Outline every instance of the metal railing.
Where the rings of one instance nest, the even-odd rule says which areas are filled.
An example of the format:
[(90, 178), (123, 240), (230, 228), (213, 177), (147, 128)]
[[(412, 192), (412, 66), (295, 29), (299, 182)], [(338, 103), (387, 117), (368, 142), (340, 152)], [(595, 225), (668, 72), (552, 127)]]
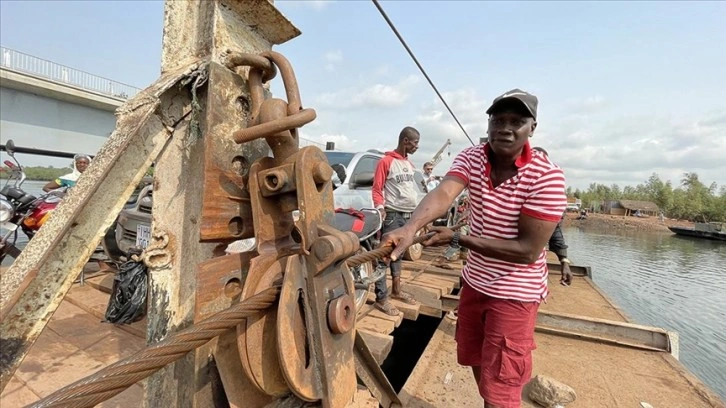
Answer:
[(299, 146), (301, 147), (312, 146), (316, 146), (322, 149), (323, 150), (325, 150), (325, 143), (321, 143), (313, 140), (302, 137), (299, 137)]
[(85, 72), (4, 47), (0, 47), (0, 66), (11, 70), (49, 79), (56, 82), (69, 85), (86, 90), (111, 96), (116, 98), (127, 99), (138, 93), (140, 89), (135, 87)]

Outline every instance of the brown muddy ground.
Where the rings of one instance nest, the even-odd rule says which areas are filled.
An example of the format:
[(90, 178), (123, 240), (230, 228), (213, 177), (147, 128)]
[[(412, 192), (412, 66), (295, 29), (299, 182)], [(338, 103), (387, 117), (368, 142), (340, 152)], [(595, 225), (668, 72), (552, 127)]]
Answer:
[(635, 230), (671, 233), (668, 227), (673, 226), (692, 228), (695, 225), (689, 221), (665, 218), (664, 221), (660, 221), (658, 217), (645, 217), (641, 218), (632, 216), (611, 215), (594, 213), (589, 214), (586, 220), (577, 220), (578, 213), (567, 213), (562, 225), (563, 227), (574, 226), (585, 228), (602, 229)]

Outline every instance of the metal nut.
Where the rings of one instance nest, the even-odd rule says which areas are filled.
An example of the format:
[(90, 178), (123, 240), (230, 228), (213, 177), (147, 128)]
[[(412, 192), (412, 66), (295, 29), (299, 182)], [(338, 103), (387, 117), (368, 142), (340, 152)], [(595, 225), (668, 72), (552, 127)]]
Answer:
[(331, 301), (328, 306), (328, 324), (332, 333), (337, 334), (341, 334), (346, 333), (354, 327), (356, 313), (354, 304), (350, 295), (344, 295)]

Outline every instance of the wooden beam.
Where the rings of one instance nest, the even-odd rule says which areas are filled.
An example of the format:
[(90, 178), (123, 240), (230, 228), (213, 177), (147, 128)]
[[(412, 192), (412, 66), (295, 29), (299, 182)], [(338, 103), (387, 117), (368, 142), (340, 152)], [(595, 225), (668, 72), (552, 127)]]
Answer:
[(458, 307), (460, 296), (458, 295), (447, 294), (442, 296), (441, 300), (442, 302), (442, 308), (444, 312), (448, 312), (454, 310)]
[(391, 351), (394, 339), (392, 335), (386, 335), (361, 329), (359, 331), (361, 336), (365, 341), (371, 352), (371, 353), (378, 363), (380, 366)]
[(548, 312), (540, 310), (537, 318), (536, 331), (544, 333), (580, 338), (593, 341), (615, 344), (648, 350), (667, 352), (678, 358), (679, 346), (677, 333), (654, 327), (569, 314)]

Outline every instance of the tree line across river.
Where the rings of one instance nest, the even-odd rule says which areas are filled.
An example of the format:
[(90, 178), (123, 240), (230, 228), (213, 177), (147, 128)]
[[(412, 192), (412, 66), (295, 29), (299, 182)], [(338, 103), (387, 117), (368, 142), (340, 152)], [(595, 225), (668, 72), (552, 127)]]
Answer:
[(581, 199), (583, 208), (597, 208), (604, 201), (625, 200), (649, 201), (656, 204), (666, 217), (701, 222), (726, 222), (726, 185), (719, 188), (715, 182), (707, 186), (699, 178), (697, 173), (693, 172), (684, 173), (679, 185), (674, 186), (670, 181), (664, 181), (654, 172), (647, 181), (636, 186), (626, 186), (621, 189), (616, 183), (610, 186), (593, 182), (585, 191), (569, 188), (567, 190), (568, 197), (573, 197)]

